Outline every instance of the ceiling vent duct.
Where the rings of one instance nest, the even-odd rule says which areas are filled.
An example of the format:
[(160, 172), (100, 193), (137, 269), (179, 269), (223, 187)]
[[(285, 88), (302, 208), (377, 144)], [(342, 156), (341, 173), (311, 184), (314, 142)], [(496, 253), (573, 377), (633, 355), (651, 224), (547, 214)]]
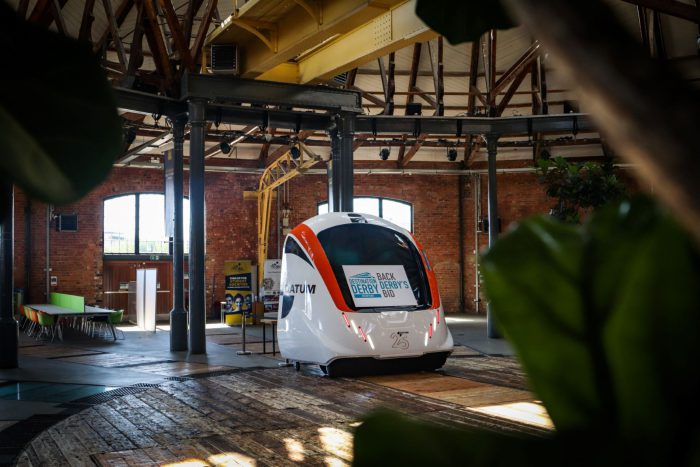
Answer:
[(211, 44), (211, 68), (213, 73), (222, 73), (238, 75), (240, 67), (239, 54), (238, 48), (236, 44)]
[(342, 86), (346, 85), (348, 81), (349, 72), (343, 72), (343, 73), (336, 75), (333, 79), (334, 82)]

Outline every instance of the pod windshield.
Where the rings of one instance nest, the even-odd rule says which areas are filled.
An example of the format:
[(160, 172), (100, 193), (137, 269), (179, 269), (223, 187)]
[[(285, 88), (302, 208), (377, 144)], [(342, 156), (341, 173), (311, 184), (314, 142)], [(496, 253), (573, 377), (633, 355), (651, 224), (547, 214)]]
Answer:
[(370, 224), (354, 223), (337, 226), (321, 231), (317, 236), (327, 256), (346, 303), (353, 310), (365, 312), (376, 312), (396, 310), (419, 310), (429, 308), (432, 303), (426, 274), (418, 250), (403, 234), (388, 228)]

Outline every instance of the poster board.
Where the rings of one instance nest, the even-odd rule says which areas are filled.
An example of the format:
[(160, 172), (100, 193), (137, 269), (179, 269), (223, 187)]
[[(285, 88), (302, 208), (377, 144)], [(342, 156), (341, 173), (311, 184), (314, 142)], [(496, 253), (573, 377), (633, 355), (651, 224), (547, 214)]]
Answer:
[(264, 264), (264, 272), (260, 294), (265, 308), (265, 312), (277, 311), (280, 293), (281, 269), (281, 260), (277, 259), (267, 259)]
[[(236, 313), (250, 313), (255, 296), (255, 268), (250, 260), (238, 260), (234, 261), (225, 261), (224, 265), (225, 287), (225, 294), (223, 298), (223, 311), (228, 313), (232, 312)], [(226, 324), (241, 324), (241, 314), (226, 315)]]
[(416, 306), (417, 302), (410, 285), (407, 275), (403, 266), (399, 265), (344, 265), (343, 268), (355, 307), (382, 307), (405, 306)]

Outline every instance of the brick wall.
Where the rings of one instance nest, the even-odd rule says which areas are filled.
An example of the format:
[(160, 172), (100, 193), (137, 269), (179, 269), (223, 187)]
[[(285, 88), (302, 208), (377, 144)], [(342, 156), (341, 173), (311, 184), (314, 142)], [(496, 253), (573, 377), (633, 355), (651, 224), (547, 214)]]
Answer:
[[(386, 175), (373, 174), (355, 176), (355, 195), (389, 197), (412, 203), (414, 208), (414, 235), (424, 246), (436, 272), (444, 305), (448, 312), (473, 311), (475, 298), (474, 281), (474, 198), (477, 182), (474, 176), (402, 175)], [(163, 192), (162, 171), (141, 169), (121, 168), (113, 171), (108, 180), (77, 203), (55, 208), (57, 214), (78, 214), (79, 232), (57, 232), (53, 224), (50, 232), (51, 274), (58, 277), (57, 291), (86, 296), (86, 302), (101, 303), (103, 290), (102, 227), (102, 204), (105, 197), (135, 192)], [(206, 173), (206, 276), (207, 304), (217, 302), (224, 287), (223, 266), (227, 259), (256, 259), (256, 201), (243, 201), (243, 191), (255, 189), (259, 179), (257, 175)], [(548, 211), (551, 204), (532, 174), (510, 173), (498, 175), (499, 207), (503, 228), (529, 214)], [(304, 175), (293, 180), (287, 185), (288, 199), (292, 207), (290, 221), (291, 227), (316, 214), (316, 204), (327, 199), (326, 176)], [(36, 301), (45, 301), (45, 240), (46, 204), (31, 202), (31, 260), (30, 299)], [(24, 259), (27, 251), (24, 239), (24, 212), (27, 198), (18, 190), (15, 205), (15, 287), (25, 287)], [(277, 256), (276, 219), (273, 208), (272, 229), (269, 245), (269, 257)], [(487, 212), (486, 175), (481, 175), (482, 211), (484, 217)], [(460, 261), (460, 184), (463, 185), (462, 209), (463, 253)], [(478, 234), (480, 249), (487, 245), (487, 235)], [(187, 172), (184, 191), (187, 195)]]

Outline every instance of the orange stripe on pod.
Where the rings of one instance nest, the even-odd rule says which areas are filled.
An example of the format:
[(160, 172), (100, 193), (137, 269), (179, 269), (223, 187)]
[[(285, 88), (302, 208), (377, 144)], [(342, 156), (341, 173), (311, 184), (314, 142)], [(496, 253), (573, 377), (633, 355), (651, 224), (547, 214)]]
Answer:
[(432, 303), (431, 305), (433, 309), (439, 308), (441, 303), (440, 298), (436, 277), (433, 269), (427, 264), (425, 254), (422, 246), (411, 232), (411, 237), (418, 248), (420, 255), (422, 261), (427, 275), (431, 293)]
[(317, 237), (311, 228), (302, 223), (293, 229), (290, 233), (299, 240), (319, 272), (324, 282), (324, 283), (332, 298), (336, 307), (340, 310), (346, 312), (354, 312), (347, 306), (329, 261)]

